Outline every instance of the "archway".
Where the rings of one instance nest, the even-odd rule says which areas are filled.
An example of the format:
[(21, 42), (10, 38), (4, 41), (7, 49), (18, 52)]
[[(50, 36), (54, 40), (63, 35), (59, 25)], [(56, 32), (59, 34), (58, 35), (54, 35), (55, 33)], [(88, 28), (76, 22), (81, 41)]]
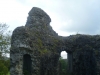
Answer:
[(63, 59), (67, 59), (67, 52), (66, 51), (62, 51), (60, 54), (60, 55)]
[(23, 57), (23, 74), (26, 75), (31, 75), (32, 71), (32, 65), (31, 56), (29, 54), (25, 54)]
[(59, 75), (67, 75), (68, 73), (68, 63), (67, 56), (67, 52), (66, 51), (62, 51), (60, 54), (59, 63)]

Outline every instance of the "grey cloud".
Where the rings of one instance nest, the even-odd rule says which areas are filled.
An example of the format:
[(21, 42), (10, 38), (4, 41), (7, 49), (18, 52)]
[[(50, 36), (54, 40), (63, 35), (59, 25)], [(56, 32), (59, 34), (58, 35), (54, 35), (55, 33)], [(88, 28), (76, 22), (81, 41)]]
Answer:
[[(65, 12), (61, 11), (61, 12), (59, 10), (60, 15), (61, 14), (60, 17), (62, 21), (62, 25), (63, 23), (64, 21), (65, 23), (66, 24), (61, 26), (60, 30), (68, 32), (78, 32), (86, 34), (97, 34), (100, 33), (99, 31), (100, 29), (100, 12), (99, 7), (100, 9), (100, 4), (99, 4), (100, 2), (96, 1), (98, 0), (95, 0), (95, 3), (94, 0), (86, 2), (88, 1), (84, 0), (84, 2), (77, 2), (73, 3), (72, 1), (72, 4), (69, 0), (69, 4), (67, 3), (65, 3), (67, 4), (62, 6), (64, 11)], [(68, 24), (68, 20), (71, 19), (72, 21), (72, 23)], [(67, 9), (66, 7), (67, 5)], [(97, 32), (98, 30), (98, 33)]]
[[(99, 33), (100, 29), (100, 9), (99, 11), (100, 7), (100, 1), (98, 0), (74, 0), (76, 1), (70, 0), (63, 0), (65, 1), (59, 0), (48, 0), (50, 1), (44, 0), (45, 1), (38, 0), (36, 1), (32, 0), (34, 1), (30, 0), (25, 0), (25, 2), (22, 1), (24, 0), (22, 0), (21, 4), (22, 2), (23, 4), (33, 6), (31, 7), (35, 6), (39, 7), (46, 11), (50, 16), (52, 20), (57, 21), (58, 21), (58, 24), (61, 24), (59, 28), (60, 31), (68, 32), (70, 33), (74, 32), (78, 33), (76, 32), (87, 34), (99, 34), (100, 32)], [(56, 15), (56, 18), (52, 16), (51, 12), (52, 13), (54, 14), (52, 15)], [(59, 18), (59, 21), (55, 19)]]

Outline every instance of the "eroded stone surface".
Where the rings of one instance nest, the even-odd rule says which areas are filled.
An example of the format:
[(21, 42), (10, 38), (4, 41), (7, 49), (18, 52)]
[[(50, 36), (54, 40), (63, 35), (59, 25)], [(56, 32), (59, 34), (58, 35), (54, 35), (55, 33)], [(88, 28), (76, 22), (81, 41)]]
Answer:
[(80, 35), (82, 34), (73, 35), (66, 37), (58, 36), (58, 34), (54, 31), (50, 25), (51, 20), (49, 16), (41, 9), (36, 7), (33, 7), (29, 13), (26, 24), (25, 26), (17, 27), (13, 32), (11, 43), (11, 52), (10, 50), (11, 64), (10, 75), (23, 75), (23, 57), (26, 53), (27, 54), (31, 56), (32, 66), (32, 75), (57, 75), (58, 73), (57, 66), (58, 68), (58, 63), (61, 51), (65, 51), (69, 54), (68, 58), (69, 62), (69, 72), (75, 73), (73, 74), (76, 75), (100, 75), (100, 40), (100, 36), (98, 35), (93, 36), (91, 35)]

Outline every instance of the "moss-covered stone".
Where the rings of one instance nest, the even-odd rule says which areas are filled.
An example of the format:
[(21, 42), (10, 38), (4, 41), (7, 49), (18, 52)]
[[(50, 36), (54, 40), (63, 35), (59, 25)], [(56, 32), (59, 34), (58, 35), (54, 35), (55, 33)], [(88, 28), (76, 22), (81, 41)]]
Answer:
[(31, 57), (32, 66), (31, 67), (31, 75), (56, 75), (59, 73), (57, 69), (60, 55), (61, 51), (66, 51), (68, 54), (68, 66), (69, 73), (76, 75), (100, 75), (100, 39), (100, 35), (87, 35), (81, 34), (71, 35), (67, 37), (60, 36), (54, 31), (50, 25), (51, 20), (49, 16), (41, 9), (36, 7), (33, 7), (29, 13), (26, 24), (25, 26), (18, 27), (13, 31), (11, 43), (10, 57), (11, 61), (11, 66), (10, 71), (11, 75), (23, 75), (23, 57), (26, 53), (27, 54)]

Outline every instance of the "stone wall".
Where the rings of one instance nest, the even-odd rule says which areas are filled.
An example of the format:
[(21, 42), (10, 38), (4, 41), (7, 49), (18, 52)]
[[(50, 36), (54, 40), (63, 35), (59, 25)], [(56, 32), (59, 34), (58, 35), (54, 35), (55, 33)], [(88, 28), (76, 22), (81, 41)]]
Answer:
[[(73, 35), (66, 37), (58, 36), (58, 34), (54, 31), (50, 25), (51, 20), (49, 16), (41, 9), (36, 7), (33, 7), (29, 13), (26, 24), (25, 26), (17, 27), (13, 32), (11, 41), (11, 45), (10, 56), (11, 62), (10, 75), (25, 75), (23, 69), (24, 68), (23, 65), (24, 63), (23, 58), (25, 54), (29, 55), (31, 58), (32, 65), (31, 68), (31, 75), (57, 75), (59, 73), (58, 70), (58, 63), (61, 51), (66, 51), (68, 54), (69, 71), (71, 74), (78, 75), (100, 75), (100, 36), (98, 35), (93, 36), (91, 35), (85, 35), (79, 34)], [(25, 69), (28, 70), (27, 68)], [(27, 67), (27, 65), (25, 66)]]
[(100, 75), (100, 35), (93, 35), (95, 36), (91, 35), (87, 35), (78, 34), (74, 35), (73, 35), (66, 37), (65, 43), (66, 47), (70, 47), (65, 49), (69, 49), (68, 51), (70, 50), (73, 57), (72, 60), (73, 64), (72, 69), (73, 67), (73, 74), (76, 75)]

